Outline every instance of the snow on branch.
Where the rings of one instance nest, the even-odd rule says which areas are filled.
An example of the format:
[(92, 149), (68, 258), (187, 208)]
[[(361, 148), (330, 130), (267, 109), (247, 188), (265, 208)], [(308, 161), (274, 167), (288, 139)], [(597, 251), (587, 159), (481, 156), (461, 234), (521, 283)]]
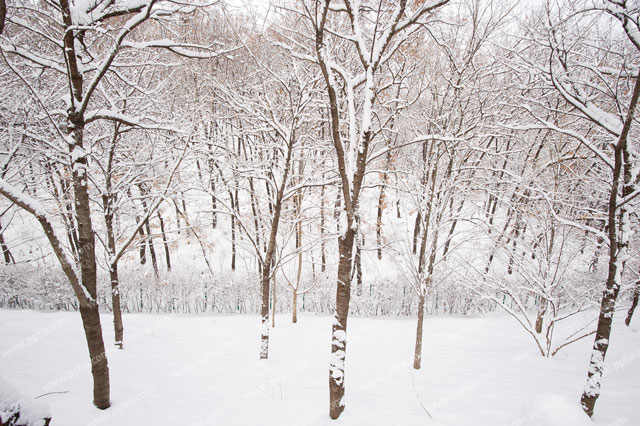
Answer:
[(209, 46), (177, 42), (167, 39), (157, 39), (159, 40), (154, 40), (139, 42), (123, 42), (121, 46), (125, 47), (139, 49), (160, 48), (168, 50), (182, 57), (198, 59), (209, 59), (223, 56), (238, 50), (241, 47), (234, 47), (222, 50), (214, 50), (213, 45)]

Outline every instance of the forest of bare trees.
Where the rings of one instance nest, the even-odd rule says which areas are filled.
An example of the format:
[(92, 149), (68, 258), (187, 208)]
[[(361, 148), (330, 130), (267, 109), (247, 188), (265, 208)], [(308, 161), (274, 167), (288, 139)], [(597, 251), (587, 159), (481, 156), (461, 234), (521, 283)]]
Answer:
[[(640, 295), (640, 277), (635, 235), (640, 177), (637, 104), (640, 93), (640, 3), (631, 0), (518, 2), (506, 0), (277, 0), (247, 3), (215, 1), (127, 0), (0, 0), (0, 242), (0, 307), (79, 311), (90, 358), (94, 406), (105, 410), (112, 402), (107, 346), (125, 350), (130, 329), (122, 313), (248, 313), (260, 315), (259, 359), (270, 358), (270, 330), (283, 320), (305, 327), (299, 311), (333, 315), (328, 376), (330, 418), (337, 419), (344, 410), (349, 315), (417, 317), (412, 369), (422, 369), (426, 316), (440, 314), (476, 315), (502, 311), (511, 316), (542, 357), (551, 357), (570, 344), (587, 339), (593, 343), (580, 404), (587, 416), (597, 411), (606, 354), (617, 343), (611, 335), (614, 314), (630, 323)], [(115, 341), (104, 341), (100, 314), (112, 313)], [(575, 329), (565, 325), (586, 312), (593, 320)]]

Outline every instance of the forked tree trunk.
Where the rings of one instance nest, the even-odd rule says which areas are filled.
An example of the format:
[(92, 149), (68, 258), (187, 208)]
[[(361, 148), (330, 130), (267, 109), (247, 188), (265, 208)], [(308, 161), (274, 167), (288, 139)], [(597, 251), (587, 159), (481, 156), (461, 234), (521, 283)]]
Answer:
[[(434, 239), (431, 252), (427, 276), (423, 277), (425, 268), (426, 249), (435, 195), (435, 187), (437, 172), (437, 157), (431, 172), (428, 204), (422, 231), (422, 236), (418, 261), (418, 282), (419, 300), (415, 347), (413, 369), (421, 369), (421, 364), (423, 333), (424, 307), (426, 292), (430, 282), (435, 258), (435, 253), (437, 246), (437, 231), (434, 232)], [(427, 156), (426, 145), (423, 145), (423, 161), (426, 165), (433, 157), (433, 151), (435, 142), (432, 142)], [(423, 187), (428, 183), (428, 173), (426, 170), (421, 180)], [(416, 230), (420, 226), (420, 222), (416, 221)], [(414, 243), (416, 240), (417, 236), (414, 230)], [(419, 211), (418, 216), (421, 216)]]
[[(316, 15), (311, 18), (315, 32), (315, 50), (317, 62), (321, 70), (327, 90), (331, 138), (335, 151), (337, 168), (341, 183), (341, 192), (347, 226), (339, 226), (338, 247), (339, 257), (336, 296), (336, 308), (334, 322), (332, 328), (332, 340), (329, 376), (330, 402), (329, 413), (331, 418), (337, 419), (344, 410), (344, 363), (346, 358), (347, 324), (349, 310), (354, 236), (359, 232), (356, 221), (363, 180), (366, 172), (369, 146), (374, 136), (371, 119), (377, 92), (375, 76), (381, 59), (387, 54), (393, 55), (392, 39), (400, 32), (414, 25), (422, 15), (446, 2), (417, 7), (422, 8), (410, 17), (405, 17), (407, 2), (403, 0), (397, 3), (397, 8), (390, 22), (384, 22), (388, 26), (384, 36), (376, 42), (375, 54), (361, 54), (368, 48), (361, 44), (359, 14), (358, 5), (346, 0), (342, 3), (351, 21), (351, 27), (357, 29), (354, 39), (360, 52), (365, 78), (362, 101), (356, 109), (351, 101), (349, 114), (352, 123), (358, 121), (354, 118), (355, 110), (359, 110), (361, 114), (361, 125), (359, 131), (350, 125), (349, 130), (358, 134), (353, 133), (349, 135), (356, 146), (352, 145), (346, 148), (353, 151), (346, 156), (342, 128), (340, 122), (342, 118), (339, 95), (344, 89), (337, 85), (333, 67), (328, 64), (328, 50), (325, 35), (325, 27), (331, 7), (331, 0), (325, 0), (323, 5), (315, 10)], [(346, 86), (347, 97), (353, 100), (353, 87)], [(373, 38), (376, 38), (377, 30), (373, 29)], [(378, 21), (369, 27), (377, 28)], [(400, 19), (407, 19), (399, 26)]]
[[(89, 351), (93, 381), (93, 402), (97, 408), (104, 409), (110, 407), (110, 391), (108, 366), (103, 339), (97, 302), (96, 275), (95, 240), (92, 224), (88, 191), (87, 158), (83, 145), (84, 118), (81, 112), (77, 112), (73, 105), (67, 110), (67, 132), (72, 143), (69, 144), (69, 153), (73, 160), (71, 166), (75, 209), (78, 231), (79, 251), (80, 286), (75, 285), (76, 293), (80, 303), (80, 311)], [(68, 0), (60, 0), (65, 31), (63, 40), (65, 57), (69, 74), (74, 105), (82, 102), (83, 78), (78, 68), (75, 50), (75, 41), (70, 9)], [(65, 254), (60, 253), (59, 258)]]
[(273, 204), (273, 214), (268, 245), (263, 264), (261, 281), (262, 291), (261, 320), (262, 325), (261, 334), (261, 340), (260, 359), (268, 359), (269, 333), (269, 287), (271, 275), (271, 269), (274, 265), (276, 246), (276, 242), (283, 199), (289, 173), (293, 148), (295, 139), (295, 135), (291, 133), (288, 143), (287, 153), (282, 180), (276, 194), (275, 202)]
[[(96, 280), (95, 257), (93, 242), (93, 232), (87, 233), (87, 230), (91, 230), (91, 221), (85, 222), (86, 214), (90, 212), (88, 208), (88, 195), (85, 187), (84, 191), (79, 192), (76, 199), (80, 209), (79, 218), (82, 218), (82, 231), (80, 235), (86, 243), (81, 253), (83, 257), (80, 266), (81, 276), (77, 275), (76, 271), (67, 258), (62, 244), (55, 234), (53, 226), (44, 213), (34, 208), (35, 203), (30, 200), (26, 201), (24, 197), (17, 192), (0, 189), (1, 193), (11, 201), (34, 216), (41, 225), (54, 253), (60, 264), (78, 300), (92, 367), (94, 404), (101, 409), (110, 407), (109, 394), (109, 376), (107, 360), (103, 342), (98, 307), (96, 301)], [(83, 185), (77, 185), (81, 190)], [(87, 203), (82, 206), (83, 201)]]

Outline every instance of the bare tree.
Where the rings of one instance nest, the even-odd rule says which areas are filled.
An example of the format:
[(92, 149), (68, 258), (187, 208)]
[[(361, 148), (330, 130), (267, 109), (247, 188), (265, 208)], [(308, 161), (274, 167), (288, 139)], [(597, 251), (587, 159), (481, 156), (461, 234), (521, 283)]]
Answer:
[[(32, 96), (34, 108), (40, 110), (55, 142), (38, 138), (29, 127), (23, 131), (40, 144), (41, 148), (53, 151), (56, 160), (68, 166), (73, 197), (73, 213), (76, 221), (78, 268), (77, 272), (65, 253), (46, 208), (33, 197), (22, 192), (3, 178), (0, 185), (0, 193), (34, 216), (40, 223), (77, 297), (90, 356), (94, 383), (94, 404), (102, 410), (110, 406), (109, 374), (97, 302), (95, 236), (89, 192), (90, 176), (89, 164), (92, 123), (108, 120), (132, 126), (145, 126), (144, 118), (126, 115), (109, 108), (109, 103), (103, 96), (103, 84), (107, 75), (122, 79), (127, 76), (118, 72), (127, 65), (117, 63), (116, 59), (124, 50), (159, 47), (187, 56), (212, 56), (212, 49), (207, 46), (192, 46), (188, 48), (165, 39), (144, 42), (130, 41), (143, 25), (159, 16), (167, 16), (181, 11), (185, 6), (175, 3), (152, 0), (127, 3), (116, 3), (109, 1), (91, 2), (78, 5), (67, 0), (60, 0), (57, 4), (42, 3), (43, 9), (35, 13), (28, 4), (11, 5), (6, 30), (2, 36), (0, 44), (5, 66), (12, 71), (15, 80), (22, 82)], [(52, 86), (64, 101), (63, 105), (59, 99), (52, 99), (47, 92)], [(15, 159), (19, 144), (7, 157), (7, 161)], [(40, 84), (43, 79), (48, 85)]]
[[(569, 224), (597, 236), (608, 245), (608, 273), (601, 299), (600, 311), (586, 384), (581, 400), (584, 411), (591, 417), (600, 392), (605, 357), (610, 343), (611, 329), (616, 302), (622, 282), (622, 273), (629, 254), (630, 211), (637, 192), (636, 166), (630, 141), (640, 90), (637, 68), (630, 67), (630, 63), (624, 59), (629, 55), (637, 56), (640, 51), (639, 10), (627, 2), (608, 1), (604, 2), (582, 2), (564, 5), (549, 4), (537, 27), (533, 27), (529, 38), (535, 47), (528, 56), (520, 55), (526, 69), (545, 88), (558, 95), (563, 102), (558, 109), (568, 118), (556, 123), (544, 116), (546, 109), (530, 95), (526, 97), (526, 109), (534, 121), (528, 129), (539, 127), (550, 130), (579, 142), (582, 147), (590, 152), (597, 164), (602, 181), (607, 183), (602, 189), (603, 199), (597, 205), (602, 206), (596, 217), (607, 224), (604, 230), (584, 221), (574, 221), (558, 216), (561, 223)], [(616, 21), (622, 25), (623, 32), (619, 38), (609, 30)], [(584, 63), (584, 57), (590, 58), (590, 62)], [(577, 122), (567, 119), (577, 116)]]
[[(339, 258), (336, 295), (336, 307), (332, 329), (331, 356), (329, 374), (330, 402), (329, 413), (331, 418), (337, 419), (345, 408), (343, 403), (347, 321), (348, 317), (353, 263), (353, 248), (358, 229), (359, 204), (368, 163), (374, 155), (371, 151), (376, 133), (373, 117), (376, 110), (376, 100), (387, 87), (386, 82), (390, 77), (384, 66), (394, 55), (400, 46), (420, 30), (433, 12), (448, 1), (440, 1), (411, 4), (403, 0), (394, 5), (381, 1), (362, 4), (346, 0), (335, 4), (331, 0), (303, 2), (300, 10), (291, 12), (293, 17), (302, 16), (311, 27), (311, 34), (305, 34), (306, 29), (296, 30), (290, 35), (280, 31), (283, 47), (289, 50), (294, 57), (317, 64), (321, 70), (325, 85), (329, 112), (330, 133), (336, 157), (336, 164), (341, 186), (342, 203), (339, 222), (338, 252)], [(300, 40), (311, 39), (315, 44), (305, 46), (295, 40), (300, 36)], [(347, 56), (337, 54), (338, 49), (348, 52)]]

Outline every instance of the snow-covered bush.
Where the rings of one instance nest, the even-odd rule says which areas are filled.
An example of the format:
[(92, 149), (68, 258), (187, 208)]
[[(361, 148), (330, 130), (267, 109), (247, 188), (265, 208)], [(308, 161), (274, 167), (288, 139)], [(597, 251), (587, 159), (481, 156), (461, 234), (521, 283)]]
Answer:
[(24, 397), (18, 390), (2, 378), (0, 378), (0, 426), (49, 426), (51, 419), (51, 415), (48, 406), (38, 400)]

